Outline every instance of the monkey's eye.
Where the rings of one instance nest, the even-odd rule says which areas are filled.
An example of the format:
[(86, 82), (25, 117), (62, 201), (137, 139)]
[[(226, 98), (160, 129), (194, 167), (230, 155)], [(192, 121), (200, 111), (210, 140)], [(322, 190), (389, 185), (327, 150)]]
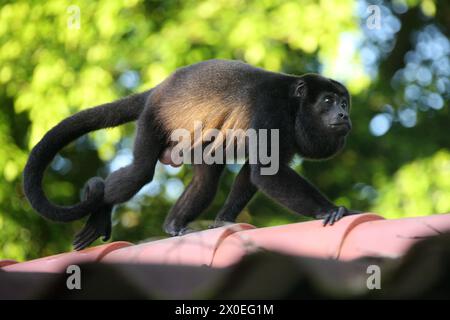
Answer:
[(344, 109), (347, 109), (348, 105), (347, 106), (347, 101), (346, 103), (345, 101), (341, 103), (341, 107)]
[(324, 99), (324, 102), (328, 104), (330, 104), (334, 103), (334, 98), (330, 96), (326, 96)]

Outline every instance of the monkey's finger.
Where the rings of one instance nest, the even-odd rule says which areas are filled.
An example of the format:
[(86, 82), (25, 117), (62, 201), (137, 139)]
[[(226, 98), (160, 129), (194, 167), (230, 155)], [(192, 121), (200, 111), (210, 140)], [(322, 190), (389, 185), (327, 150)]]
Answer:
[(333, 212), (333, 216), (330, 222), (330, 226), (334, 224), (338, 219), (339, 221), (339, 209), (338, 209)]
[(346, 213), (346, 209), (344, 207), (340, 207), (337, 214), (336, 221), (341, 219), (345, 214)]
[(86, 241), (79, 244), (75, 247), (74, 246), (74, 250), (78, 251), (82, 250), (88, 246), (89, 244), (93, 242), (94, 241), (90, 238), (86, 239)]
[(86, 225), (85, 230), (82, 230), (82, 232), (76, 236), (73, 242), (73, 246), (76, 248), (77, 246), (78, 248), (80, 244), (84, 242), (86, 238), (88, 238), (92, 235), (96, 233), (95, 229), (93, 227), (87, 226)]
[(90, 235), (89, 237), (81, 239), (80, 241), (75, 244), (73, 244), (74, 248), (74, 250), (78, 251), (83, 249), (91, 242), (93, 242), (89, 240), (95, 235)]
[(337, 212), (333, 212), (331, 215), (331, 218), (329, 220), (329, 225), (332, 226), (336, 220)]
[(78, 239), (80, 239), (84, 237), (87, 234), (93, 231), (95, 229), (89, 225), (86, 225), (84, 228), (75, 235), (75, 239), (74, 242)]
[(75, 250), (77, 250), (78, 251), (83, 249), (88, 246), (98, 238), (98, 233), (96, 232), (94, 232), (84, 239), (83, 240), (83, 241), (79, 243), (75, 246)]
[(334, 212), (330, 214), (330, 219), (328, 220), (328, 224), (329, 226), (333, 225), (335, 219), (336, 213), (337, 212)]
[(80, 243), (80, 248), (83, 249), (85, 248), (91, 244), (97, 239), (98, 239), (99, 235), (98, 233), (95, 233), (88, 238), (81, 244)]
[(338, 210), (333, 213), (333, 218), (330, 223), (330, 225), (333, 225), (334, 223), (342, 218), (345, 212), (345, 208), (343, 207), (339, 207)]
[(328, 214), (324, 219), (323, 222), (323, 226), (326, 226), (331, 220), (333, 216), (333, 213)]
[(78, 233), (77, 233), (73, 242), (75, 244), (81, 242), (83, 238), (84, 238), (90, 234), (95, 231), (94, 227), (90, 226), (91, 225), (87, 225)]

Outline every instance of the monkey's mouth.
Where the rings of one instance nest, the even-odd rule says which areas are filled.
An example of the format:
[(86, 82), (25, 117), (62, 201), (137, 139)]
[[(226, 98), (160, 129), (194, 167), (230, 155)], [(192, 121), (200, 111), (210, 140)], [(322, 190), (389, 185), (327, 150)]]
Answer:
[(329, 125), (330, 127), (340, 129), (344, 129), (344, 128), (348, 130), (352, 129), (351, 128), (351, 127), (350, 123), (346, 122), (336, 122), (338, 123), (333, 123)]

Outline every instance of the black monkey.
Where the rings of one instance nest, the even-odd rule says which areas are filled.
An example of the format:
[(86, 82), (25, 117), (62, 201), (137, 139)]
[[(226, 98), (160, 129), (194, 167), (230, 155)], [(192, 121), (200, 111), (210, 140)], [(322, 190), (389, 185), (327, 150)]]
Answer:
[[(227, 222), (233, 222), (258, 189), (297, 213), (324, 219), (324, 225), (332, 224), (343, 216), (358, 213), (333, 204), (307, 181), (290, 168), (288, 164), (296, 152), (306, 159), (323, 159), (330, 158), (343, 148), (347, 136), (351, 129), (351, 122), (349, 117), (350, 97), (346, 88), (336, 81), (314, 74), (299, 76), (271, 72), (237, 61), (209, 60), (179, 69), (159, 85), (143, 93), (132, 95), (123, 99), (82, 111), (64, 120), (48, 132), (32, 150), (24, 171), (24, 191), (33, 208), (43, 216), (54, 221), (69, 222), (89, 215), (86, 225), (77, 235), (74, 241), (75, 250), (82, 249), (101, 236), (107, 241), (111, 233), (111, 212), (114, 205), (127, 201), (152, 179), (158, 158), (165, 163), (170, 163), (166, 156), (171, 147), (169, 136), (174, 129), (181, 128), (192, 129), (194, 121), (201, 121), (205, 128), (230, 129), (278, 129), (281, 137), (279, 146), (280, 168), (276, 175), (261, 175), (263, 164), (246, 162), (238, 174), (226, 203), (216, 217), (215, 227)], [(134, 147), (132, 164), (111, 173), (105, 180), (99, 177), (92, 178), (86, 183), (84, 200), (72, 206), (58, 206), (51, 203), (43, 193), (42, 182), (44, 171), (58, 151), (75, 139), (91, 131), (120, 125), (137, 119), (137, 132)], [(187, 232), (187, 224), (196, 218), (212, 201), (217, 189), (217, 185), (225, 164), (193, 164), (194, 177), (168, 215), (164, 224), (165, 231), (173, 236)]]

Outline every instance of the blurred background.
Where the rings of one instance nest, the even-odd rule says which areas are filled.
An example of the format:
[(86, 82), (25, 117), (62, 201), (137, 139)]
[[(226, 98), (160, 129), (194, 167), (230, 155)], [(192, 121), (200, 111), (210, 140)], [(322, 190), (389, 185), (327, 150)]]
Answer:
[[(387, 218), (431, 215), (450, 211), (450, 114), (448, 105), (450, 89), (450, 3), (446, 0), (398, 0), (394, 1), (338, 0), (317, 1), (244, 0), (163, 0), (71, 1), (50, 0), (46, 1), (0, 1), (0, 258), (29, 259), (70, 250), (73, 236), (83, 223), (59, 224), (46, 221), (31, 209), (22, 191), (22, 173), (29, 151), (50, 128), (66, 117), (80, 110), (153, 87), (178, 67), (212, 58), (239, 59), (269, 70), (297, 74), (316, 72), (340, 80), (348, 86), (353, 97), (352, 117), (354, 129), (343, 152), (334, 159), (324, 162), (304, 162), (297, 157), (292, 164), (336, 203), (355, 209), (375, 212)], [(94, 175), (104, 176), (131, 161), (134, 123), (120, 127), (96, 132), (74, 142), (60, 153), (47, 171), (44, 182), (47, 195), (60, 205), (78, 202), (84, 182)], [(158, 164), (154, 181), (147, 185), (129, 202), (116, 208), (113, 217), (113, 240), (143, 241), (164, 236), (162, 225), (165, 215), (191, 178), (190, 167), (174, 168)], [(259, 193), (238, 219), (258, 226), (268, 226), (304, 220)], [(230, 165), (223, 176), (217, 198), (201, 219), (211, 220), (224, 201), (239, 165)]]

